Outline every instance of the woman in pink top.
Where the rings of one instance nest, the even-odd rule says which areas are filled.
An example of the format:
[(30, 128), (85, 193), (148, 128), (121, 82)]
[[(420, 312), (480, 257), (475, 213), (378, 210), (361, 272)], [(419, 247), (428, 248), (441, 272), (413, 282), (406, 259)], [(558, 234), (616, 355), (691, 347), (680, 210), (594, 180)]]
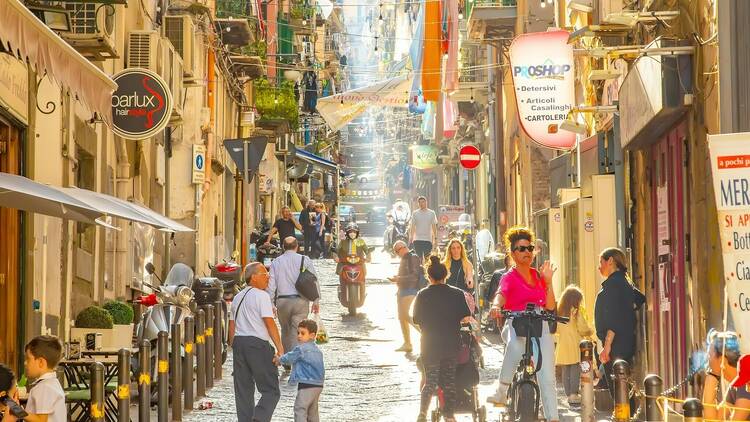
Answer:
[[(504, 236), (505, 244), (514, 262), (514, 267), (502, 277), (498, 293), (493, 304), (492, 312), (497, 319), (500, 310), (523, 311), (528, 303), (534, 303), (538, 308), (553, 311), (556, 307), (556, 301), (552, 284), (552, 277), (556, 269), (547, 260), (538, 271), (532, 267), (534, 244), (534, 233), (526, 227), (515, 226), (509, 229)], [(545, 322), (540, 340), (542, 359), (542, 366), (537, 376), (545, 417), (549, 421), (559, 421), (555, 376), (554, 340), (548, 326)], [(502, 330), (502, 337), (506, 345), (505, 354), (499, 379), (499, 386), (495, 395), (488, 398), (489, 403), (504, 404), (507, 400), (507, 392), (516, 369), (524, 353), (525, 338), (517, 337), (510, 321), (506, 321)], [(539, 350), (534, 349), (535, 361), (538, 361)]]

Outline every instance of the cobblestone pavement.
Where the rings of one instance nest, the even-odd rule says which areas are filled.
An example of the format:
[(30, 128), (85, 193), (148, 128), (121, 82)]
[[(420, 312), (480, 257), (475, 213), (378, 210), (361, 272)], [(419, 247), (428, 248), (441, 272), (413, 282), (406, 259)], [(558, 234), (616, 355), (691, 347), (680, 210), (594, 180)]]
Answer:
[[(337, 294), (338, 281), (333, 260), (316, 261), (315, 265), (322, 283), (321, 316), (330, 336), (330, 342), (321, 346), (326, 364), (326, 384), (320, 401), (321, 421), (330, 422), (373, 421), (415, 421), (419, 406), (419, 387), (420, 377), (415, 364), (416, 355), (394, 351), (402, 342), (395, 307), (396, 288), (384, 278), (396, 274), (398, 261), (383, 253), (376, 253), (368, 269), (367, 299), (364, 306), (356, 317), (348, 316), (346, 310), (338, 303)], [(192, 411), (185, 421), (235, 421), (236, 417), (231, 372), (231, 354), (225, 366), (224, 378), (208, 393), (206, 400), (213, 402), (213, 409)], [(494, 391), (502, 357), (496, 338), (488, 337), (483, 344), (485, 367), (481, 372), (480, 394), (481, 402)], [(288, 376), (284, 375), (281, 380), (282, 396), (275, 413), (274, 421), (293, 421), (293, 406), (296, 389), (288, 384)], [(493, 408), (488, 408), (489, 420), (498, 420), (498, 412)], [(471, 421), (470, 415), (458, 415), (458, 421)], [(571, 419), (576, 415), (563, 410), (564, 419)], [(419, 345), (418, 334), (414, 330), (412, 342)]]

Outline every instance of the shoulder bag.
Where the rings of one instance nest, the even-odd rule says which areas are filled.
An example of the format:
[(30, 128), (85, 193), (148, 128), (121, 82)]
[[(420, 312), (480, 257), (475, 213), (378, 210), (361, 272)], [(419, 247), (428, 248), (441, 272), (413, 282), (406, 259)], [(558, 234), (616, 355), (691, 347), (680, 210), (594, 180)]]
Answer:
[(302, 297), (310, 301), (314, 301), (320, 298), (317, 286), (317, 277), (311, 272), (306, 270), (304, 267), (305, 256), (301, 256), (299, 275), (295, 283), (295, 287)]

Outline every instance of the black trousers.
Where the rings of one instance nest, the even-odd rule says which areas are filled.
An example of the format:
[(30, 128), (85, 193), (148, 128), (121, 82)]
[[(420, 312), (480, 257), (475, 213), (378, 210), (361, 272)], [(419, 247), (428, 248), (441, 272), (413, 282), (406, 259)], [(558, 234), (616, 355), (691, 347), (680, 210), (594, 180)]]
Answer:
[(453, 417), (455, 408), (457, 394), (456, 387), (456, 369), (457, 363), (455, 357), (439, 360), (441, 361), (423, 363), (425, 375), (425, 383), (421, 391), (420, 413), (424, 414), (428, 411), (431, 399), (437, 391), (438, 385), (442, 388), (444, 396), (444, 412), (445, 417)]
[(304, 243), (305, 253), (308, 257), (313, 258), (313, 253), (315, 240), (317, 236), (315, 232), (313, 227), (309, 227), (311, 228), (306, 228), (303, 234), (304, 238)]

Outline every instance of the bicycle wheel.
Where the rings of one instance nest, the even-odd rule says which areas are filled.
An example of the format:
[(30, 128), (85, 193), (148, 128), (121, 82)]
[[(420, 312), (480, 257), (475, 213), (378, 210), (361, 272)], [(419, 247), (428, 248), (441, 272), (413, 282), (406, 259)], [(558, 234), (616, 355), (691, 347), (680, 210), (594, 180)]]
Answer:
[(538, 392), (532, 381), (525, 381), (518, 384), (513, 399), (513, 420), (523, 422), (536, 422), (538, 419)]

